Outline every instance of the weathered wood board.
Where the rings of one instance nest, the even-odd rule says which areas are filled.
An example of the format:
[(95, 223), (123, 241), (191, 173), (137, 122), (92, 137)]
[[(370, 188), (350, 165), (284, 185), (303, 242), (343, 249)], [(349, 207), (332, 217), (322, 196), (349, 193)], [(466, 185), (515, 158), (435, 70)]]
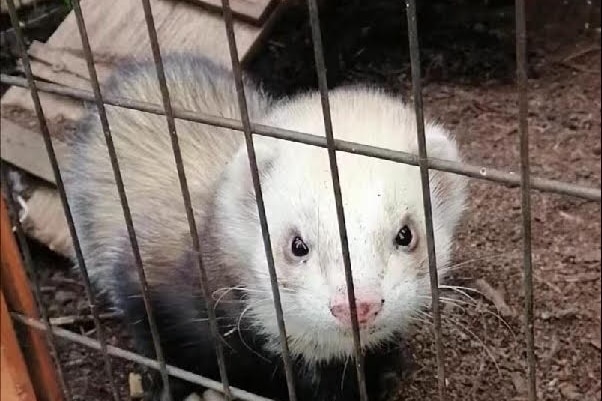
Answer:
[[(242, 20), (254, 23), (259, 23), (263, 22), (265, 18), (277, 0), (231, 0), (229, 3), (233, 14)], [(222, 0), (190, 0), (196, 3), (201, 4), (210, 8), (221, 10), (222, 8)]]
[[(47, 156), (45, 147), (42, 136), (35, 132), (20, 126), (4, 118), (0, 118), (0, 129), (2, 133), (0, 145), (1, 157), (4, 160), (50, 183), (55, 184), (54, 176)], [(60, 141), (56, 140), (52, 143), (59, 158), (65, 153), (65, 145)], [(40, 157), (41, 154), (46, 157)]]
[[(2, 390), (12, 381), (17, 387), (17, 398), (3, 392), (2, 400), (57, 401), (64, 401), (55, 368), (44, 333), (32, 328), (19, 331), (18, 341), (12, 334), (11, 318), (8, 314), (8, 310), (36, 319), (41, 317), (34, 297), (31, 291), (31, 284), (27, 276), (16, 240), (12, 230), (12, 226), (6, 205), (4, 197), (0, 197), (0, 250), (1, 314), (0, 323), (2, 334), (1, 344), (2, 354), (2, 364), (0, 368), (3, 372), (3, 379), (10, 375), (12, 379), (7, 382), (3, 380), (1, 384)], [(27, 361), (27, 367), (22, 363)]]
[[(83, 0), (81, 4), (92, 50), (99, 66), (99, 79), (104, 79), (109, 73), (114, 62), (124, 58), (152, 58), (144, 14), (140, 2), (136, 0)], [(162, 54), (181, 51), (190, 51), (204, 55), (228, 66), (230, 59), (224, 23), (220, 15), (209, 12), (202, 8), (186, 2), (166, 0), (151, 0), (152, 9)], [(36, 42), (28, 52), (35, 62), (31, 64), (35, 76), (70, 87), (91, 90), (86, 64), (82, 56), (82, 45), (74, 15), (72, 11), (45, 44)], [(53, 95), (43, 94), (42, 103), (46, 117), (53, 119), (60, 116), (70, 119), (80, 118), (81, 107), (75, 102)], [(235, 20), (235, 31), (238, 49), (242, 59), (259, 34), (260, 28)], [(2, 97), (2, 105), (13, 105), (33, 111), (33, 104), (27, 89), (13, 87)]]
[[(127, 58), (142, 59), (152, 57), (147, 28), (140, 0), (81, 0), (81, 5), (98, 76), (101, 82), (106, 79), (117, 61)], [(163, 55), (173, 52), (187, 51), (204, 55), (225, 66), (230, 66), (230, 56), (224, 21), (221, 15), (198, 5), (202, 3), (214, 9), (220, 9), (221, 0), (150, 0), (160, 46)], [(45, 43), (33, 42), (28, 50), (33, 74), (36, 78), (76, 89), (91, 90), (87, 65), (83, 55), (81, 40), (73, 11)], [(1, 131), (2, 159), (54, 185), (54, 178), (42, 139), (37, 129), (24, 127), (9, 119), (11, 114), (4, 111), (18, 109), (33, 115), (34, 106), (28, 89), (12, 86), (2, 98), (0, 103), (2, 110)], [(29, 213), (24, 225), (31, 228), (27, 233), (63, 254), (67, 253), (70, 244), (56, 191), (37, 189), (28, 201)], [(82, 116), (83, 109), (81, 101), (42, 92), (38, 92), (46, 118), (49, 122), (64, 121), (75, 121)], [(280, 0), (230, 0), (235, 17), (245, 13), (249, 20), (266, 19), (265, 26), (271, 26), (286, 3)], [(234, 23), (235, 36), (240, 59), (244, 58), (250, 50), (257, 49), (257, 42), (266, 35), (264, 28), (236, 19)], [(64, 151), (60, 136), (53, 136), (53, 142), (59, 161)]]

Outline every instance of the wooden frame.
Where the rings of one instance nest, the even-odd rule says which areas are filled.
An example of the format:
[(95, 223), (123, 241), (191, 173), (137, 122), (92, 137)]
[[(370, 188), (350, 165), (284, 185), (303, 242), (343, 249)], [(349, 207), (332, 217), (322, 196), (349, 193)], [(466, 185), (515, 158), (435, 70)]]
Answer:
[(4, 197), (0, 197), (1, 218), (0, 223), (0, 276), (2, 307), (1, 323), (2, 338), (1, 336), (2, 363), (0, 367), (2, 380), (2, 401), (63, 401), (63, 395), (61, 391), (53, 362), (44, 333), (29, 327), (22, 329), (20, 339), (25, 347), (20, 348), (9, 311), (14, 311), (33, 318), (39, 318), (39, 312), (30, 288), (29, 281), (22, 262), (19, 249), (12, 231), (12, 227)]

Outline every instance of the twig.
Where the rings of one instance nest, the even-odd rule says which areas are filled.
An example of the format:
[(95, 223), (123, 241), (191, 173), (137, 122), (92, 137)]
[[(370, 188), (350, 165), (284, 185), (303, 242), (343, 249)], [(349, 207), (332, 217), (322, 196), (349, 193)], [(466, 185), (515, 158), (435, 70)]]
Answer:
[(483, 279), (478, 279), (475, 283), (475, 287), (489, 300), (493, 303), (500, 313), (504, 316), (515, 316), (515, 314), (511, 307), (506, 303), (503, 296), (500, 291), (495, 289), (488, 283)]
[(573, 53), (566, 57), (561, 60), (562, 63), (567, 63), (567, 62), (584, 55), (594, 51), (599, 51), (602, 49), (598, 46), (590, 46), (592, 47), (585, 48)]
[[(51, 325), (58, 326), (70, 325), (72, 324), (93, 321), (93, 315), (70, 315), (68, 316), (64, 316), (52, 318), (49, 318)], [(99, 314), (99, 318), (102, 320), (107, 320), (121, 317), (121, 314), (116, 312), (109, 313)]]
[(581, 66), (568, 62), (561, 61), (559, 64), (562, 66), (584, 73), (598, 74), (601, 72), (598, 70), (591, 70)]

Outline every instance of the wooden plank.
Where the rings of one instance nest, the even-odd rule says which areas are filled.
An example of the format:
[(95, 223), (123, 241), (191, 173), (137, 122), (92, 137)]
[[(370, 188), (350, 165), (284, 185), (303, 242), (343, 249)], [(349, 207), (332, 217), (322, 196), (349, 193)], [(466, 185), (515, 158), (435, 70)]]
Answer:
[[(86, 90), (92, 90), (89, 80), (79, 77), (76, 75), (69, 72), (54, 69), (48, 64), (32, 59), (30, 62), (32, 72), (37, 78), (62, 85), (77, 89)], [(18, 63), (17, 68), (21, 71), (23, 71), (21, 63)]]
[[(22, 127), (4, 118), (0, 118), (1, 142), (1, 158), (14, 165), (25, 170), (38, 177), (50, 183), (55, 184), (54, 175), (48, 158), (43, 140), (40, 134)], [(53, 143), (59, 161), (66, 154), (67, 150), (66, 145), (58, 140), (54, 140)]]
[[(30, 285), (21, 260), (21, 256), (14, 237), (4, 198), (0, 197), (1, 218), (0, 225), (0, 274), (3, 297), (5, 296), (7, 305), (13, 310), (33, 318), (40, 318), (37, 306), (30, 289)], [(28, 346), (23, 348), (23, 352), (29, 367), (32, 383), (40, 400), (49, 401), (62, 401), (63, 398), (44, 333), (34, 329), (30, 328), (23, 332), (21, 339)]]
[[(127, 57), (142, 58), (152, 58), (143, 8), (138, 0), (86, 0), (81, 3), (83, 13), (87, 26), (91, 47), (94, 54), (109, 60)], [(229, 64), (229, 53), (224, 23), (221, 16), (207, 11), (200, 7), (183, 1), (163, 0), (152, 0), (153, 15), (163, 55), (173, 51), (193, 51), (218, 61)], [(82, 48), (74, 14), (70, 13), (65, 20), (47, 41), (50, 46), (69, 50), (80, 53)], [(239, 53), (243, 56), (259, 34), (261, 28), (236, 20), (234, 24)], [(107, 10), (119, 10), (119, 12), (107, 12)]]
[[(138, 0), (82, 0), (81, 4), (100, 81), (104, 81), (110, 74), (115, 62), (125, 58), (152, 58), (143, 10)], [(190, 2), (170, 0), (151, 0), (154, 19), (163, 56), (171, 52), (189, 52), (203, 55), (229, 68), (230, 57), (224, 22), (220, 14), (211, 12)], [(32, 69), (35, 76), (65, 86), (91, 90), (86, 62), (82, 56), (82, 44), (72, 11), (46, 43), (33, 42), (28, 51), (32, 61)], [(29, 130), (6, 119), (8, 113), (4, 113), (2, 121), (2, 147), (1, 158), (50, 183), (55, 183), (43, 142), (37, 131)], [(67, 237), (66, 225), (58, 196), (36, 190), (29, 200), (28, 234), (62, 254), (70, 252), (71, 244)], [(254, 19), (269, 15), (264, 29), (239, 20), (234, 20), (234, 29), (240, 57), (244, 61), (250, 49), (257, 50), (259, 41), (264, 39), (282, 7), (290, 2), (274, 0), (232, 0), (231, 4), (235, 12), (255, 9)], [(62, 119), (77, 120), (83, 116), (82, 101), (39, 92), (40, 99), (47, 120), (56, 122)], [(33, 112), (34, 108), (29, 89), (11, 87), (3, 97), (1, 103), (3, 112), (10, 106)], [(54, 140), (59, 162), (64, 151), (64, 146), (60, 141)]]
[[(138, 0), (83, 0), (81, 4), (97, 66), (101, 66), (98, 72), (101, 82), (110, 74), (111, 64), (120, 59), (127, 58), (152, 58), (143, 10)], [(230, 59), (224, 24), (221, 16), (208, 12), (200, 7), (180, 1), (166, 0), (152, 0), (153, 12), (163, 55), (176, 51), (186, 51), (202, 54), (229, 67)], [(34, 57), (45, 64), (64, 66), (64, 70), (55, 71), (37, 62), (32, 63), (33, 72), (39, 77), (58, 83), (80, 87), (84, 84), (78, 78), (87, 78), (87, 68), (81, 55), (82, 51), (81, 41), (73, 13), (72, 11), (48, 40), (43, 48), (37, 43), (28, 52)], [(41, 92), (40, 98), (46, 117), (50, 119), (61, 118), (76, 120), (82, 117), (82, 102)], [(239, 21), (234, 21), (237, 44), (242, 59), (259, 35), (261, 29)], [(34, 109), (28, 89), (11, 87), (2, 98), (2, 105), (16, 106), (28, 110)], [(68, 72), (78, 76), (73, 78), (69, 77)], [(120, 11), (108, 13), (107, 9)]]
[[(46, 93), (40, 91), (39, 96), (46, 119), (60, 119), (77, 120), (81, 118), (83, 110), (82, 106), (82, 102), (72, 99), (52, 94)], [(5, 107), (14, 107), (33, 112), (34, 106), (29, 89), (13, 86), (6, 92), (1, 101), (2, 109), (3, 116)]]
[[(269, 13), (274, 5), (279, 2), (276, 0), (231, 0), (229, 3), (234, 16), (241, 20), (256, 24), (260, 24), (264, 22), (265, 18)], [(210, 9), (218, 10), (222, 11), (222, 0), (192, 0), (193, 2), (204, 6)]]
[(0, 396), (1, 401), (36, 401), (36, 397), (23, 356), (20, 349), (9, 312), (5, 300), (4, 295), (0, 290), (0, 329), (1, 333), (0, 342), (0, 357), (1, 359), (0, 370), (1, 375)]
[[(57, 48), (45, 43), (37, 41), (33, 41), (28, 50), (28, 54), (33, 58), (51, 66), (51, 69), (56, 72), (68, 72), (80, 78), (87, 80), (89, 79), (88, 68), (85, 59), (79, 55), (74, 54), (61, 48)], [(95, 66), (97, 74), (102, 81), (110, 72), (112, 66), (101, 62), (95, 58)]]

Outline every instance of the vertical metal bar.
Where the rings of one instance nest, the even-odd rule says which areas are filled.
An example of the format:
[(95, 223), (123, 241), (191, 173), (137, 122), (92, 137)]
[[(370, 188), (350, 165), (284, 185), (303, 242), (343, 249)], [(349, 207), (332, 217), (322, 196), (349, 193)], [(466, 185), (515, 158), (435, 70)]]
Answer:
[(271, 286), (279, 333), (288, 392), (290, 401), (296, 401), (293, 366), (288, 344), (279, 288), (278, 284), (268, 223), (265, 208), (253, 141), (253, 137), (244, 88), (242, 74), (233, 25), (233, 19), (229, 0), (222, 0), (222, 7), (236, 88), (238, 98), (239, 108), (251, 173), (260, 223)]
[(217, 362), (224, 393), (229, 401), (232, 397), (226, 367), (225, 359), (217, 321), (215, 313), (214, 302), (208, 286), (208, 276), (202, 260), (199, 237), (194, 215), (190, 193), (184, 168), (184, 164), (179, 144), (179, 139), (176, 130), (175, 120), (168, 88), (156, 29), (149, 0), (142, 0), (145, 17), (159, 85), (169, 133), (170, 137), (183, 198), (193, 247), (195, 252), (198, 256), (197, 260), (201, 287), (205, 302), (217, 357)]
[(439, 299), (439, 290), (432, 213), (429, 177), (423, 108), (420, 71), (420, 55), (418, 35), (416, 5), (415, 0), (406, 0), (406, 11), (407, 15), (413, 98), (416, 116), (417, 138), (419, 154), (419, 164), (422, 188), (423, 205), (425, 217), (426, 233), (431, 291), (432, 312), (434, 321), (438, 387), (440, 401), (445, 400), (445, 379), (444, 356)]
[(12, 196), (13, 190), (12, 184), (7, 176), (6, 169), (2, 169), (1, 178), (3, 185), (6, 190), (5, 196), (6, 200), (8, 213), (11, 224), (15, 229), (17, 239), (20, 246), (25, 268), (30, 281), (32, 292), (44, 325), (46, 329), (46, 337), (50, 353), (55, 365), (60, 388), (66, 401), (72, 401), (71, 392), (66, 382), (56, 343), (56, 339), (50, 322), (46, 305), (43, 303), (39, 281), (39, 277), (33, 263), (29, 246), (17, 212), (18, 209)]
[(95, 297), (92, 288), (72, 216), (55, 152), (42, 107), (35, 81), (33, 75), (22, 32), (15, 9), (13, 0), (8, 0), (7, 3), (11, 21), (17, 37), (17, 41), (21, 55), (24, 71), (26, 75), (39, 125), (45, 144), (63, 207), (72, 240), (77, 261), (82, 277), (94, 322), (104, 361), (105, 372), (107, 376), (112, 396), (115, 401), (120, 401), (119, 393), (115, 384), (111, 366), (110, 358), (106, 351), (106, 336), (98, 315)]
[(364, 357), (361, 348), (359, 328), (357, 317), (357, 312), (347, 233), (346, 223), (343, 204), (335, 146), (330, 108), (325, 64), (317, 4), (316, 0), (308, 0), (308, 5), (314, 52), (315, 63), (319, 86), (329, 160), (333, 186), (341, 247), (343, 259), (348, 296), (348, 300), (350, 307), (356, 370), (361, 401), (367, 401), (368, 397), (365, 376)]
[(526, 32), (525, 0), (516, 0), (515, 4), (516, 22), (516, 64), (518, 99), (518, 110), (520, 143), (521, 175), (521, 204), (523, 235), (524, 290), (525, 294), (525, 330), (527, 350), (528, 380), (528, 396), (530, 401), (535, 401), (537, 397), (536, 390), (536, 369), (534, 337), (533, 276), (532, 272), (531, 237), (531, 213), (530, 190), (531, 192), (529, 153), (528, 120), (527, 75)]
[(171, 399), (169, 387), (169, 377), (166, 368), (166, 364), (161, 345), (152, 305), (149, 296), (149, 289), (145, 273), (129, 204), (127, 197), (111, 132), (101, 92), (92, 52), (79, 0), (73, 0), (72, 5), (82, 44), (83, 52), (85, 57), (96, 104), (104, 136), (123, 212), (129, 238), (142, 291), (142, 297), (147, 315), (151, 335), (166, 395)]

